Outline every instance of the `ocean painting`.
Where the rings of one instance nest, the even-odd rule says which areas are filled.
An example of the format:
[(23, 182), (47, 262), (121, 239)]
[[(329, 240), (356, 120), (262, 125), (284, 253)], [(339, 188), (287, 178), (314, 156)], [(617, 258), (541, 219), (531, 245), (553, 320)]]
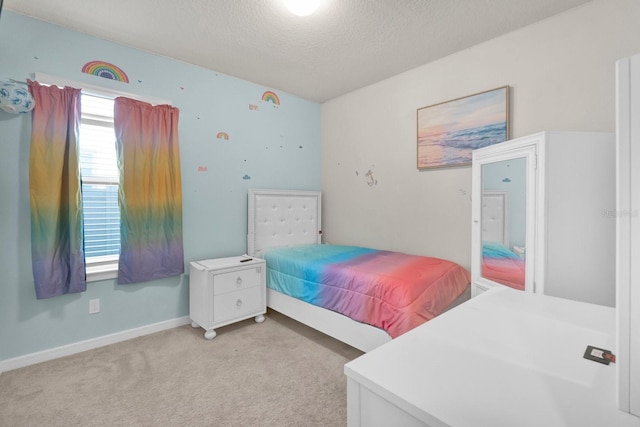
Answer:
[(427, 107), (417, 110), (417, 169), (467, 165), (471, 163), (472, 155), (472, 150), (505, 141), (509, 138), (509, 85), (499, 88)]

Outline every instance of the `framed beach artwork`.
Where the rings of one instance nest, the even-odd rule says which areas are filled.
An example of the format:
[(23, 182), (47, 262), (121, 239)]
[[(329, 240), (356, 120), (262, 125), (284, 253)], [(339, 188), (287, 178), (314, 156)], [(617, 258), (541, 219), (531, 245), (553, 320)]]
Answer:
[(508, 140), (509, 136), (509, 86), (505, 86), (472, 95), (417, 109), (417, 169), (423, 169), (469, 165), (472, 159), (472, 150)]

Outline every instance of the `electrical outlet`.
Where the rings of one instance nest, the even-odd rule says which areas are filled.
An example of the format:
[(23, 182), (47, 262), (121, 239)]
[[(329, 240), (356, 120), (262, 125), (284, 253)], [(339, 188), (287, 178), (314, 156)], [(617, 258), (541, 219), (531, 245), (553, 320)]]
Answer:
[(90, 300), (89, 301), (89, 314), (95, 314), (100, 312), (100, 300), (98, 299), (92, 299)]

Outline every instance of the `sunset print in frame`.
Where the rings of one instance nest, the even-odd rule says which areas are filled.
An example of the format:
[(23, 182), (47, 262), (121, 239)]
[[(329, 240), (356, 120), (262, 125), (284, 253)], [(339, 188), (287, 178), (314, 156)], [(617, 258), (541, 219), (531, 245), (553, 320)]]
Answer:
[(422, 108), (417, 110), (417, 169), (425, 169), (467, 165), (471, 164), (472, 150), (508, 140), (509, 136), (509, 86), (502, 87)]

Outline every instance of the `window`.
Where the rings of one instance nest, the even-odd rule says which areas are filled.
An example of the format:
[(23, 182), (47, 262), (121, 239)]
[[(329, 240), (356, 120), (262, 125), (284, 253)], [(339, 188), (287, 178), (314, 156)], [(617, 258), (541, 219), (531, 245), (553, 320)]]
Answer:
[[(79, 142), (79, 154), (82, 183), (84, 221), (84, 245), (88, 276), (93, 276), (94, 280), (116, 276), (108, 273), (116, 271), (120, 247), (120, 214), (118, 202), (118, 192), (119, 174), (116, 155), (113, 117), (114, 99), (93, 95), (83, 92), (81, 96), (81, 120)], [(102, 277), (95, 277), (98, 272)]]
[(172, 105), (171, 101), (149, 96), (124, 92), (53, 76), (37, 72), (34, 78), (41, 84), (81, 88), (81, 120), (79, 140), (79, 151), (83, 198), (85, 250), (87, 281), (94, 281), (116, 278), (117, 274), (120, 249), (120, 213), (118, 201), (119, 173), (115, 149), (114, 114), (114, 99), (119, 96), (123, 96), (156, 105), (165, 104)]

